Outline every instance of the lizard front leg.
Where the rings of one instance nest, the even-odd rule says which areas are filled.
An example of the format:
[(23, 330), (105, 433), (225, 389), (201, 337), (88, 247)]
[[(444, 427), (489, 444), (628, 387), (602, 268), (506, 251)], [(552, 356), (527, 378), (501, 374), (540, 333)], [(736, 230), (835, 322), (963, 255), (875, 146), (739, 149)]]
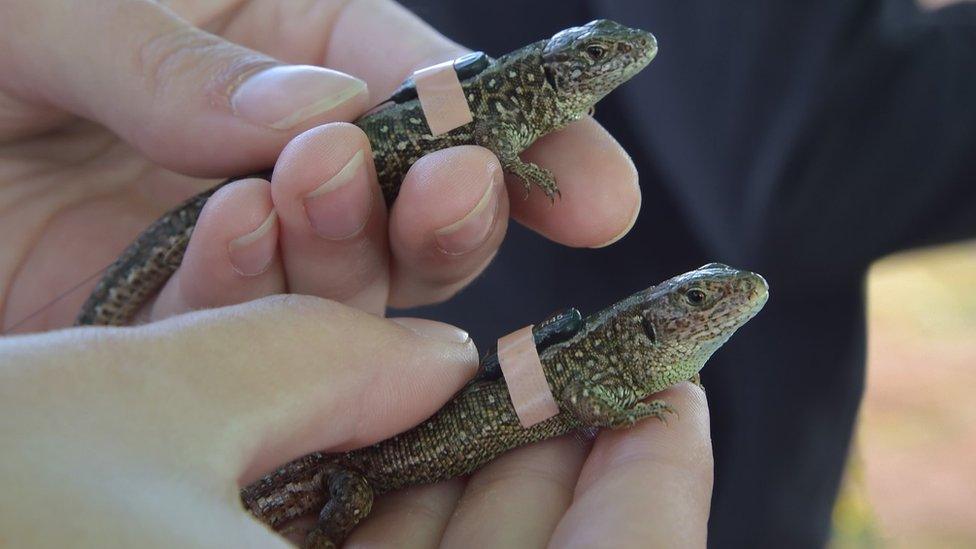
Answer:
[(581, 424), (588, 426), (614, 428), (628, 427), (639, 421), (652, 416), (666, 422), (666, 415), (676, 411), (662, 399), (644, 403), (634, 394), (625, 395), (619, 394), (603, 385), (586, 383), (577, 381), (567, 386), (562, 395), (563, 408), (573, 414)]
[(523, 182), (527, 195), (533, 185), (541, 189), (551, 200), (559, 194), (554, 175), (548, 170), (535, 164), (522, 160), (519, 155), (535, 138), (527, 125), (516, 120), (507, 117), (495, 120), (492, 124), (480, 123), (476, 126), (473, 135), (476, 143), (489, 149), (497, 155), (505, 171), (519, 177)]
[(307, 549), (333, 549), (344, 540), (355, 526), (369, 514), (372, 506), (374, 493), (367, 480), (361, 475), (353, 471), (335, 466), (331, 466), (322, 477), (323, 487), (329, 493), (329, 499), (322, 509), (316, 527), (308, 533), (303, 546)]
[(539, 188), (553, 201), (560, 193), (553, 175), (549, 170), (533, 163), (524, 161), (516, 155), (509, 158), (500, 158), (505, 170), (517, 176), (522, 179), (527, 196), (533, 184)]

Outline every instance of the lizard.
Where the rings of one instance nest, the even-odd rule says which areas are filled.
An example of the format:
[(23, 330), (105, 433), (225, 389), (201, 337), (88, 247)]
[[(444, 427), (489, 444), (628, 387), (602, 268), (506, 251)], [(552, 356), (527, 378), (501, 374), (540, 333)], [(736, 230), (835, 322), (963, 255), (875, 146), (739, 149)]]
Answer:
[(241, 490), (241, 498), (247, 510), (276, 529), (321, 508), (317, 523), (305, 537), (306, 548), (335, 547), (369, 512), (375, 495), (418, 484), (425, 484), (465, 475), (510, 449), (584, 428), (625, 428), (647, 418), (663, 419), (674, 410), (664, 400), (646, 400), (652, 395), (684, 380), (694, 380), (709, 357), (764, 306), (768, 298), (768, 285), (760, 275), (714, 262), (634, 294), (585, 319), (568, 338), (559, 337), (539, 352), (544, 374), (559, 407), (558, 415), (525, 429), (520, 424), (504, 379), (474, 379), (431, 417), (411, 430), (371, 446), (337, 455), (314, 453), (292, 462)]
[[(473, 144), (485, 147), (496, 155), (505, 171), (522, 179), (527, 193), (534, 185), (554, 200), (559, 191), (551, 171), (521, 159), (518, 155), (539, 138), (586, 116), (600, 99), (645, 68), (657, 54), (657, 41), (651, 33), (606, 20), (596, 20), (582, 26), (569, 28), (493, 60), (483, 55), (470, 56), (460, 72), (462, 89), (473, 117), (472, 122), (437, 136), (432, 135), (410, 78), (394, 94), (394, 98), (353, 122), (368, 136), (378, 181), (388, 206), (394, 202), (406, 171), (423, 155), (452, 146)], [(131, 321), (136, 312), (157, 292), (180, 264), (198, 218), (207, 200), (218, 188), (240, 178), (232, 178), (193, 197), (162, 216), (135, 239), (101, 277), (75, 320), (78, 325), (120, 325)], [(247, 176), (270, 178), (270, 170)]]

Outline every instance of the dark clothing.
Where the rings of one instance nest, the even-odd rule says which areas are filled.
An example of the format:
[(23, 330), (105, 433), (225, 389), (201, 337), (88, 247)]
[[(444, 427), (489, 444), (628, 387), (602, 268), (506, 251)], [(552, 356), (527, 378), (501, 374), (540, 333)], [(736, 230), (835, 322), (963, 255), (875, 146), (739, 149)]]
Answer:
[(504, 333), (570, 304), (588, 312), (682, 271), (714, 260), (763, 273), (771, 285), (771, 298), (765, 310), (724, 347), (702, 372), (711, 405), (716, 473), (709, 537), (711, 547), (815, 547), (824, 545), (864, 380), (864, 275), (870, 262), (881, 255), (913, 246), (976, 235), (976, 5), (966, 4), (923, 14), (908, 0), (874, 1), (558, 1), (521, 2), (494, 0), (482, 2), (406, 2), (415, 12), (457, 42), (498, 55), (567, 27), (602, 17), (654, 32), (661, 51), (649, 68), (597, 105), (597, 117), (634, 157), (644, 192), (643, 212), (629, 237), (603, 250), (566, 250), (514, 225), (497, 259), (482, 277), (450, 303), (420, 312), (468, 328), (483, 349)]

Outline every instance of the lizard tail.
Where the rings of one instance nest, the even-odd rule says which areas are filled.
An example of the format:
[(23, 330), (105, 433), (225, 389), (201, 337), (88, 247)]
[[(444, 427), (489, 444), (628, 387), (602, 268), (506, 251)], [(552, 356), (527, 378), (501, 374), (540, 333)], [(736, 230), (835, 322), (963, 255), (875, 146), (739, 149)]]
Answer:
[(241, 490), (241, 499), (245, 507), (256, 517), (275, 529), (280, 531), (294, 521), (318, 511), (318, 523), (306, 536), (304, 546), (310, 549), (331, 548), (342, 542), (357, 524), (370, 513), (374, 492), (364, 476), (342, 465), (335, 455), (314, 453), (289, 463)]
[(243, 504), (254, 516), (277, 530), (296, 519), (306, 516), (321, 509), (328, 500), (328, 495), (324, 487), (323, 479), (334, 462), (334, 456), (318, 453), (313, 453), (293, 461), (270, 473), (241, 490), (240, 495)]
[(218, 185), (190, 198), (161, 217), (141, 233), (106, 270), (80, 311), (76, 321), (76, 325), (124, 325), (131, 321), (138, 311), (165, 283), (180, 265), (198, 218), (208, 198), (220, 188), (236, 180), (251, 177), (270, 178), (270, 171), (226, 180)]
[(374, 492), (367, 480), (361, 474), (337, 465), (324, 467), (324, 477), (328, 490), (328, 500), (321, 510), (318, 523), (307, 535), (304, 545), (305, 549), (326, 549), (334, 547), (343, 542), (348, 535), (369, 513), (373, 504)]

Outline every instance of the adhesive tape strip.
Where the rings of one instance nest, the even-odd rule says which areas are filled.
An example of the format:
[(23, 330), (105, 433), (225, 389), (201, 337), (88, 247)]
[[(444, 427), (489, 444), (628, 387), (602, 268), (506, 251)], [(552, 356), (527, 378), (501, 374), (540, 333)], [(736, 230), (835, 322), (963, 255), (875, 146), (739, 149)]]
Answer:
[(546, 379), (534, 340), (531, 325), (498, 339), (497, 357), (516, 412), (523, 427), (527, 428), (559, 414), (559, 409)]
[(413, 75), (418, 97), (428, 125), (431, 131), (432, 135), (436, 136), (450, 131), (473, 121), (473, 117), (454, 67), (454, 61), (452, 60), (416, 71)]

